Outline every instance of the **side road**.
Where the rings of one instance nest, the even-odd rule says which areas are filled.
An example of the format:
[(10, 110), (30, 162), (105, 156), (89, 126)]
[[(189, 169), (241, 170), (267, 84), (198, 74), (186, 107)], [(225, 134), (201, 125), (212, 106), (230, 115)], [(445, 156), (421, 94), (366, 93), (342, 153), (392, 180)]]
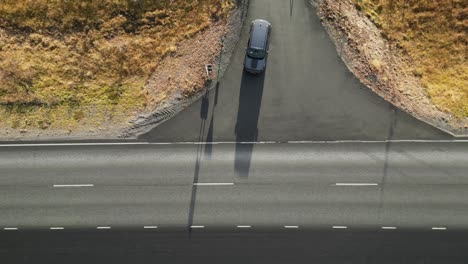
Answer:
[(271, 22), (273, 28), (267, 72), (260, 76), (253, 76), (243, 72), (243, 62), (249, 29), (248, 23), (244, 26), (239, 45), (235, 50), (230, 64), (219, 85), (206, 96), (171, 119), (145, 134), (141, 135), (138, 139), (153, 142), (186, 142), (201, 141), (206, 142), (229, 141), (295, 141), (376, 140), (407, 139), (453, 139), (451, 135), (419, 120), (393, 106), (366, 87), (351, 73), (338, 55), (334, 45), (322, 25), (315, 9), (309, 1), (250, 0), (247, 22), (261, 17)]

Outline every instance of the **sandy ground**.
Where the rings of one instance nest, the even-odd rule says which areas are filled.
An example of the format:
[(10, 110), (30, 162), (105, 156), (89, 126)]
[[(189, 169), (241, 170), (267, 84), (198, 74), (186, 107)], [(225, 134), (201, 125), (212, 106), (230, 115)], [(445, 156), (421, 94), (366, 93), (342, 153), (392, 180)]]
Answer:
[[(130, 137), (159, 122), (171, 116), (193, 101), (211, 84), (212, 80), (216, 80), (217, 69), (218, 65), (226, 65), (231, 52), (236, 43), (238, 34), (242, 25), (242, 10), (239, 8), (231, 12), (228, 19), (215, 22), (214, 24), (193, 38), (180, 43), (175, 52), (163, 59), (147, 82), (143, 89), (148, 101), (146, 108), (129, 117), (127, 122), (117, 122), (110, 120), (92, 127), (79, 127), (73, 130), (43, 129), (13, 129), (6, 127), (0, 127), (0, 139), (5, 140), (22, 140), (26, 141), (39, 140), (108, 139)], [(213, 70), (209, 77), (206, 73), (206, 64), (213, 64)], [(217, 62), (222, 50), (225, 54), (223, 64)], [(220, 42), (223, 36), (224, 45)]]
[(440, 111), (429, 99), (419, 79), (414, 75), (411, 66), (411, 60), (399, 49), (387, 41), (382, 37), (381, 32), (366, 16), (357, 10), (350, 0), (314, 0), (323, 23), (335, 44), (340, 55), (350, 70), (367, 86), (379, 95), (399, 108), (426, 122), (458, 135), (468, 135), (468, 118), (458, 119), (448, 113)]

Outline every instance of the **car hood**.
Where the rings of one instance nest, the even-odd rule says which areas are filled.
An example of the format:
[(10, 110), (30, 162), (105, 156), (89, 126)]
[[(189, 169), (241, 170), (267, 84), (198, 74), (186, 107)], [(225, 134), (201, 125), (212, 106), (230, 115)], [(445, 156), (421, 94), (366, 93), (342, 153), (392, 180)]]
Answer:
[(263, 71), (265, 68), (265, 59), (255, 59), (248, 56), (246, 56), (245, 61), (245, 65), (246, 69), (252, 70)]

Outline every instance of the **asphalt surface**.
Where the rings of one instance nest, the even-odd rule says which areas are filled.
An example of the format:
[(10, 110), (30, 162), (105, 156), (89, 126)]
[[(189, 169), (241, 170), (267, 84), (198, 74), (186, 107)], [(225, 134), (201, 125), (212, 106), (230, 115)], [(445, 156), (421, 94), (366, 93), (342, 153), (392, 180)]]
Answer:
[(218, 87), (210, 92), (207, 96), (192, 105), (173, 118), (140, 137), (141, 140), (157, 142), (218, 141), (278, 141), (283, 142), (293, 140), (374, 140), (397, 139), (446, 139), (451, 137), (397, 109), (385, 101), (359, 82), (343, 63), (330, 39), (321, 24), (316, 12), (308, 0), (251, 0), (247, 21), (251, 21), (257, 18), (267, 19), (273, 27), (267, 71), (263, 75), (253, 76), (243, 72), (243, 60), (248, 39), (249, 23), (244, 26), (239, 44), (235, 50), (230, 64)]
[[(288, 257), (292, 263), (307, 258), (327, 263), (464, 263), (459, 261), (468, 259), (468, 206), (467, 143), (431, 142), (375, 142), (367, 143), (249, 144), (215, 144), (211, 145), (181, 144), (73, 145), (0, 147), (0, 254), (13, 263), (31, 260), (37, 255), (46, 259), (74, 255), (114, 259), (123, 261), (132, 255), (135, 260), (150, 256), (180, 263), (191, 258), (199, 260), (232, 255), (234, 260), (249, 259), (257, 263), (279, 255), (283, 249), (283, 258), (273, 258), (269, 263), (283, 263)], [(395, 262), (391, 255), (392, 250), (399, 252)], [(267, 258), (254, 261), (259, 254)], [(414, 262), (427, 260), (447, 262)]]
[[(207, 229), (234, 228), (238, 225), (249, 225), (259, 228), (277, 229), (289, 225), (298, 225), (306, 229), (327, 229), (335, 225), (345, 225), (353, 229), (379, 229), (383, 226), (395, 226), (401, 229), (428, 229), (439, 226), (468, 231), (468, 182), (467, 143), (313, 143), (309, 144), (257, 144), (175, 145), (65, 146), (0, 148), (0, 216), (0, 227), (19, 227), (23, 229), (42, 229), (51, 227), (90, 228), (105, 226), (140, 229), (144, 226), (156, 225), (162, 228), (186, 229), (189, 225), (204, 225)], [(335, 186), (342, 183), (370, 183), (376, 186)], [(198, 184), (230, 184), (226, 185), (193, 185)], [(87, 185), (75, 188), (76, 183)]]
[[(466, 232), (455, 233), (451, 232), (428, 233), (395, 231), (367, 232), (333, 231), (301, 232), (289, 231), (267, 232), (226, 232), (194, 233), (190, 237), (185, 233), (167, 233), (159, 231), (147, 232), (123, 231), (83, 231), (79, 232), (63, 230), (56, 232), (45, 231), (8, 233), (0, 235), (0, 254), (3, 263), (120, 263), (180, 263), (184, 264), (189, 263), (271, 263), (370, 264), (465, 264), (467, 259), (468, 245)], [(11, 249), (7, 251), (1, 249), (6, 247)]]

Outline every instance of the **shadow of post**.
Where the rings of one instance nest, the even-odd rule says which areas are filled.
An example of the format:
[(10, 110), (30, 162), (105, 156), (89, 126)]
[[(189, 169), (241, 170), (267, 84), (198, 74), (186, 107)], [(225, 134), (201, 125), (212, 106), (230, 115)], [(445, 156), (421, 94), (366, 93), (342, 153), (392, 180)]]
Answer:
[(258, 124), (264, 85), (265, 73), (255, 76), (244, 71), (242, 77), (240, 90), (238, 111), (235, 129), (236, 140), (235, 161), (234, 167), (238, 176), (244, 177), (248, 177), (254, 144), (252, 143), (258, 141)]
[[(197, 185), (194, 183), (198, 183), (199, 177), (201, 158), (201, 156), (203, 145), (199, 144), (196, 151), (196, 158), (191, 196), (190, 204), (189, 208), (188, 217), (188, 224), (189, 236), (191, 236), (191, 231), (192, 231), (191, 227), (193, 224), (193, 220), (195, 209), (195, 205), (197, 193)], [(209, 111), (209, 92), (206, 92), (202, 99), (200, 111), (200, 127), (198, 139), (199, 142), (202, 142), (203, 140), (205, 128), (205, 124), (208, 117)]]
[(390, 111), (390, 122), (388, 130), (387, 139), (384, 150), (384, 159), (383, 172), (382, 179), (380, 185), (380, 205), (379, 207), (382, 212), (383, 208), (384, 205), (383, 202), (385, 200), (384, 195), (385, 197), (385, 190), (387, 179), (389, 168), (389, 159), (391, 144), (391, 140), (393, 139), (394, 135), (395, 128), (397, 124), (397, 115), (398, 113), (396, 107), (391, 104), (389, 105)]
[(215, 109), (217, 105), (218, 101), (219, 91), (219, 81), (216, 86), (214, 98), (214, 103), (210, 121), (209, 127), (205, 142), (207, 143), (205, 146), (205, 156), (207, 159), (211, 159), (212, 151), (212, 144), (209, 144), (213, 142), (214, 125), (214, 121)]

